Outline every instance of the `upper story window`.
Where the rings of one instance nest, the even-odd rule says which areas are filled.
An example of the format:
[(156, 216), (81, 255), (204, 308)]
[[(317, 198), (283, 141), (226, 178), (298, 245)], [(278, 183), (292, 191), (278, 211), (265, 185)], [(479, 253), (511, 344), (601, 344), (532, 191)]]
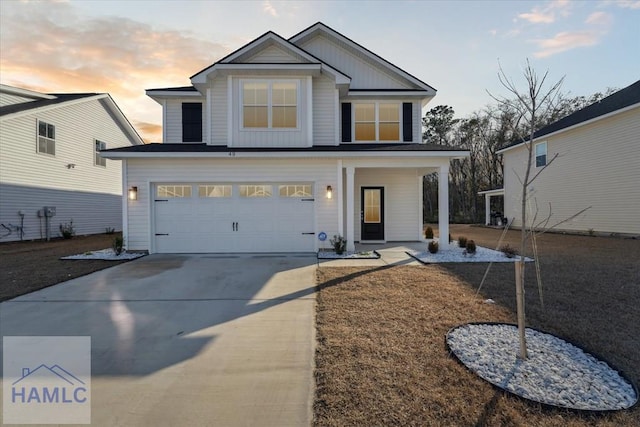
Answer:
[(95, 139), (94, 165), (99, 166), (106, 167), (106, 158), (105, 158), (101, 156), (100, 151), (106, 149), (106, 143)]
[(182, 142), (202, 142), (202, 103), (197, 102), (197, 103), (186, 102), (182, 104)]
[(547, 163), (547, 144), (546, 142), (543, 142), (535, 144), (535, 155), (536, 167), (542, 167), (546, 165)]
[(400, 141), (400, 103), (391, 103), (373, 102), (371, 103), (354, 103), (354, 127), (355, 141)]
[(298, 115), (298, 84), (294, 81), (243, 81), (242, 86), (242, 117), (243, 128), (282, 129), (297, 129)]
[(55, 126), (51, 124), (42, 121), (38, 121), (38, 131), (37, 152), (51, 155), (55, 155)]

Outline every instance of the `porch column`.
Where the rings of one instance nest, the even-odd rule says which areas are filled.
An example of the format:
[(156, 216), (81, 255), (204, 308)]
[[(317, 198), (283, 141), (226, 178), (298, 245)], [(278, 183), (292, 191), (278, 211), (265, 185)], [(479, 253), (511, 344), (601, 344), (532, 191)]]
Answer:
[(485, 194), (485, 225), (490, 225), (490, 196), (489, 194)]
[(355, 236), (354, 229), (355, 216), (354, 203), (354, 182), (355, 168), (352, 166), (347, 166), (346, 169), (346, 229), (347, 251), (355, 251), (355, 245), (354, 240)]
[(448, 190), (449, 170), (449, 164), (440, 166), (438, 177), (438, 203), (439, 221), (438, 225), (439, 229), (439, 245), (440, 249), (448, 249), (449, 245), (449, 194)]

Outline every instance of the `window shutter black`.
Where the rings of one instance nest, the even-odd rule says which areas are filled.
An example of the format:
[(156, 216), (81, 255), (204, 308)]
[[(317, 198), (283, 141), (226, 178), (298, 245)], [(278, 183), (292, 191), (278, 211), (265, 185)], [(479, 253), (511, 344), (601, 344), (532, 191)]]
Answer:
[(412, 109), (413, 103), (403, 103), (403, 142), (409, 142), (413, 141), (413, 128), (412, 120), (413, 118), (412, 113)]
[(351, 103), (342, 103), (342, 142), (352, 142), (351, 127)]
[(202, 142), (202, 103), (182, 103), (182, 142)]

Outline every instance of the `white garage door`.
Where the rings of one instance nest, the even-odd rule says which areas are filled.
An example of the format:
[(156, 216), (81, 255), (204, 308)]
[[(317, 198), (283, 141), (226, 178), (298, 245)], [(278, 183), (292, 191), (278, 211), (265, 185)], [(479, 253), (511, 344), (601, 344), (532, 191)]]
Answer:
[(313, 185), (309, 183), (228, 184), (224, 183), (202, 183), (198, 184), (156, 184), (154, 190), (154, 216), (155, 251), (159, 253), (222, 253), (245, 252), (314, 252), (314, 208)]

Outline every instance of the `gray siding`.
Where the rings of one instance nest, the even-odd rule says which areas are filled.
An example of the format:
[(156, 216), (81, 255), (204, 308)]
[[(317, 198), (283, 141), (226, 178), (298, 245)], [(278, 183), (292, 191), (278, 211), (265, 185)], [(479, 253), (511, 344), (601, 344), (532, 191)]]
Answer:
[(22, 96), (11, 94), (4, 93), (0, 93), (0, 107), (10, 105), (27, 102), (34, 101), (34, 100), (35, 99)]
[(186, 98), (167, 99), (166, 103), (166, 118), (165, 129), (166, 141), (162, 142), (171, 143), (182, 143), (182, 102), (203, 102), (203, 107), (202, 111), (203, 117), (203, 141), (206, 137), (205, 120), (206, 109), (204, 97), (190, 97)]
[(336, 138), (336, 117), (338, 114), (336, 102), (337, 90), (332, 79), (325, 77), (313, 78), (313, 145), (336, 145), (340, 142)]
[(303, 62), (298, 58), (293, 56), (288, 52), (281, 48), (274, 45), (271, 45), (248, 59), (244, 61), (233, 61), (236, 62), (263, 63), (294, 63)]
[[(640, 107), (629, 111), (560, 133), (547, 139), (547, 159), (552, 158), (556, 153), (560, 156), (545, 170), (533, 184), (532, 210), (537, 205), (539, 210), (538, 217), (544, 217), (549, 214), (549, 204), (552, 212), (551, 224), (561, 221), (590, 206), (586, 213), (558, 227), (565, 230), (627, 233), (640, 234)], [(520, 226), (520, 185), (516, 174), (523, 176), (526, 163), (526, 148), (520, 147), (504, 152), (505, 190), (505, 212), (508, 217), (516, 219), (515, 225)]]
[(227, 101), (228, 95), (227, 88), (228, 86), (226, 77), (216, 77), (213, 81), (211, 89), (211, 94), (212, 98), (211, 105), (211, 125), (212, 145), (227, 145), (227, 131), (228, 125), (227, 120), (228, 114)]

